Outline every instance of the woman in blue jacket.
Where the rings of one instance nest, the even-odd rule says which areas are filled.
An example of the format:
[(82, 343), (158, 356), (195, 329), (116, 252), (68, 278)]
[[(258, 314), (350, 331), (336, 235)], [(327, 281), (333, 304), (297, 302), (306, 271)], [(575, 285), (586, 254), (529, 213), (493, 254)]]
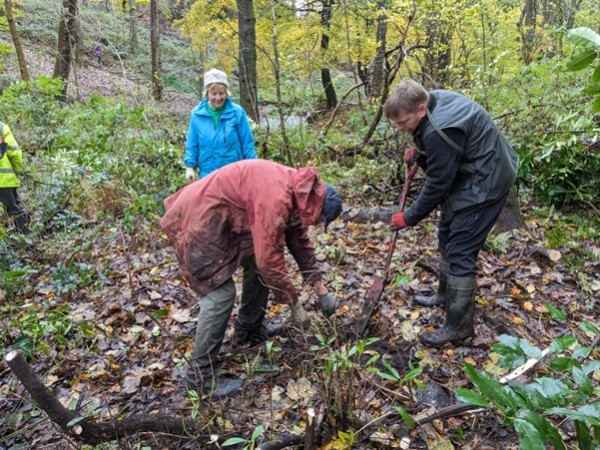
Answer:
[(212, 172), (228, 164), (246, 159), (257, 159), (255, 148), (255, 142), (247, 115), (242, 107), (230, 100), (229, 84), (225, 73), (216, 69), (210, 69), (204, 76), (205, 97), (191, 112), (184, 162), (186, 167), (186, 178), (189, 183), (194, 182), (199, 171), (199, 178), (204, 178)]

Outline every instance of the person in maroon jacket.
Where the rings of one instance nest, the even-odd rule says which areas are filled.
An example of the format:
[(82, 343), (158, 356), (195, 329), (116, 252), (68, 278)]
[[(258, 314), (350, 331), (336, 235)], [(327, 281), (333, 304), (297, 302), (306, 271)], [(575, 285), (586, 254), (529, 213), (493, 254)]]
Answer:
[(305, 281), (311, 282), (317, 295), (322, 312), (328, 316), (335, 311), (336, 301), (323, 282), (314, 251), (307, 233), (307, 227), (323, 221), (326, 226), (341, 214), (342, 200), (336, 189), (321, 180), (316, 168), (302, 168), (298, 170), (265, 160), (246, 160), (231, 164), (183, 188), (164, 201), (166, 213), (159, 223), (173, 244), (182, 273), (191, 287), (200, 297), (200, 310), (192, 359), (188, 368), (187, 383), (190, 388), (221, 398), (228, 397), (238, 392), (243, 384), (242, 380), (216, 376), (214, 366), (225, 335), (227, 324), (233, 308), (236, 292), (232, 276), (240, 265), (244, 269), (241, 305), (234, 327), (236, 341), (263, 342), (266, 338), (263, 320), (265, 315), (269, 291), (273, 292), (276, 300), (290, 305), (293, 322), (304, 327), (308, 322), (308, 316), (287, 273), (284, 251), (286, 245), (298, 265)]

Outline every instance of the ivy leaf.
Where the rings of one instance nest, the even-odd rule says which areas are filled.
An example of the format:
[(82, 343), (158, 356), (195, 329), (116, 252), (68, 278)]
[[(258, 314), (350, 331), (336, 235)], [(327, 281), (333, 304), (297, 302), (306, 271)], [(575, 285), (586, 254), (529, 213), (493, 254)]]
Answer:
[(562, 405), (567, 401), (569, 395), (573, 390), (563, 382), (547, 377), (543, 377), (536, 380), (532, 385), (544, 397), (547, 406)]
[(589, 48), (600, 47), (600, 35), (591, 29), (586, 27), (579, 27), (567, 31), (567, 37), (575, 44), (585, 48)]
[(557, 429), (544, 417), (530, 410), (524, 409), (519, 412), (518, 416), (531, 424), (540, 433), (540, 437), (543, 442), (550, 441), (553, 445), (555, 450), (566, 450), (566, 447)]
[(403, 421), (407, 427), (411, 430), (415, 428), (416, 423), (412, 416), (407, 412), (405, 408), (401, 407), (395, 407), (396, 410), (400, 415)]
[(246, 443), (246, 439), (245, 439), (238, 437), (234, 437), (228, 439), (220, 445), (225, 446), (229, 446), (244, 443)]
[(460, 401), (478, 406), (485, 407), (489, 407), (488, 401), (484, 397), (478, 393), (470, 389), (462, 388), (457, 388), (455, 391), (456, 396)]
[(591, 65), (598, 55), (597, 51), (594, 49), (586, 49), (582, 51), (571, 57), (567, 64), (567, 70), (572, 71), (577, 71), (582, 70), (586, 68)]
[(553, 359), (549, 362), (549, 366), (554, 369), (560, 372), (564, 372), (570, 370), (578, 365), (578, 362), (574, 358), (566, 357), (558, 357)]
[[(596, 402), (581, 406), (579, 409), (580, 412), (587, 414), (595, 418), (600, 418), (600, 401)], [(599, 424), (600, 426), (600, 421)]]
[(600, 82), (600, 65), (597, 65), (593, 73), (591, 78), (592, 82)]
[(582, 331), (590, 333), (594, 335), (598, 333), (600, 333), (600, 328), (594, 324), (588, 321), (586, 321), (581, 324), (580, 325), (579, 327)]
[[(543, 395), (536, 390), (531, 387), (526, 385), (512, 384), (511, 389), (514, 394), (515, 402), (520, 409), (527, 408), (536, 410), (542, 408), (545, 403)], [(520, 398), (522, 400), (517, 400)]]
[(560, 322), (565, 321), (566, 317), (566, 313), (563, 311), (556, 308), (552, 305), (549, 303), (545, 303), (544, 305), (554, 319)]
[(471, 365), (468, 363), (464, 364), (466, 374), (473, 383), (481, 391), (482, 395), (490, 401), (504, 413), (509, 408), (514, 411), (515, 407), (514, 401), (504, 391), (504, 387), (500, 382), (483, 372), (479, 372)]
[(79, 416), (74, 418), (66, 424), (67, 428), (73, 427), (73, 426), (82, 421), (86, 419), (85, 418), (81, 416)]
[[(546, 411), (547, 414), (551, 414), (562, 415), (577, 421), (582, 421), (589, 425), (600, 426), (600, 420), (597, 419), (598, 415), (594, 416), (593, 414), (598, 414), (599, 412), (596, 407), (596, 410), (588, 408), (586, 409), (583, 407), (576, 410), (560, 407), (551, 408)], [(584, 405), (589, 407), (591, 405)]]
[(530, 358), (540, 359), (541, 357), (541, 350), (534, 346), (528, 341), (524, 339), (520, 339), (520, 346), (524, 353)]
[[(600, 83), (596, 83), (598, 84), (594, 84), (590, 85), (583, 89), (583, 92), (587, 94), (594, 95), (600, 94)], [(600, 66), (600, 65), (598, 66), (599, 68)]]
[(515, 419), (514, 424), (515, 428), (519, 434), (519, 448), (522, 450), (546, 450), (542, 440), (539, 432), (532, 424), (527, 421), (523, 419)]
[(422, 372), (423, 370), (423, 366), (418, 366), (405, 375), (400, 381), (400, 383), (405, 383), (414, 379), (419, 376)]
[(551, 345), (551, 350), (555, 352), (562, 352), (572, 347), (577, 341), (572, 335), (565, 335), (554, 340)]
[(597, 97), (592, 105), (592, 113), (599, 113), (600, 111), (600, 97)]
[(252, 441), (254, 441), (263, 434), (265, 430), (263, 425), (258, 425), (254, 430), (251, 437)]
[(578, 367), (574, 367), (572, 371), (573, 376), (574, 380), (579, 388), (581, 392), (589, 396), (593, 394), (594, 388), (591, 382), (584, 371)]
[(582, 369), (586, 375), (587, 375), (599, 369), (600, 369), (600, 361), (596, 360), (592, 360), (585, 364), (584, 365)]
[(588, 427), (585, 423), (579, 421), (575, 421), (575, 426), (580, 450), (593, 450), (593, 446), (591, 436)]
[(520, 339), (509, 335), (500, 335), (498, 339), (500, 342), (493, 345), (492, 348), (494, 352), (501, 356), (496, 363), (500, 368), (513, 369), (523, 364), (527, 361), (527, 357), (523, 354), (523, 350), (520, 344)]

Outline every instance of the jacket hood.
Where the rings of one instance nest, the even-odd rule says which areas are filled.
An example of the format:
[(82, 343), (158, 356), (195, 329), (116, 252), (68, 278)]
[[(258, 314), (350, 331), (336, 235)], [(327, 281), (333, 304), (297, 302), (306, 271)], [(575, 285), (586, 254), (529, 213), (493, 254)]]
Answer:
[(320, 219), (323, 209), (327, 188), (325, 183), (319, 179), (319, 175), (316, 169), (312, 167), (298, 169), (295, 179), (293, 190), (294, 197), (298, 208), (298, 212), (301, 220), (304, 225), (311, 225), (317, 223)]

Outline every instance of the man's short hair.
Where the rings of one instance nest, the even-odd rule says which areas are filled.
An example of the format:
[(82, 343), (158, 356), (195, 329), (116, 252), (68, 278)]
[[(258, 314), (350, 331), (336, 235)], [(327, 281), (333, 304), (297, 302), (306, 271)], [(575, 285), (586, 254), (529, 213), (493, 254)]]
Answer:
[(397, 85), (389, 96), (384, 105), (384, 110), (385, 116), (389, 119), (396, 117), (400, 114), (405, 113), (411, 113), (416, 112), (421, 104), (427, 104), (429, 98), (429, 94), (425, 88), (415, 80), (407, 79)]

